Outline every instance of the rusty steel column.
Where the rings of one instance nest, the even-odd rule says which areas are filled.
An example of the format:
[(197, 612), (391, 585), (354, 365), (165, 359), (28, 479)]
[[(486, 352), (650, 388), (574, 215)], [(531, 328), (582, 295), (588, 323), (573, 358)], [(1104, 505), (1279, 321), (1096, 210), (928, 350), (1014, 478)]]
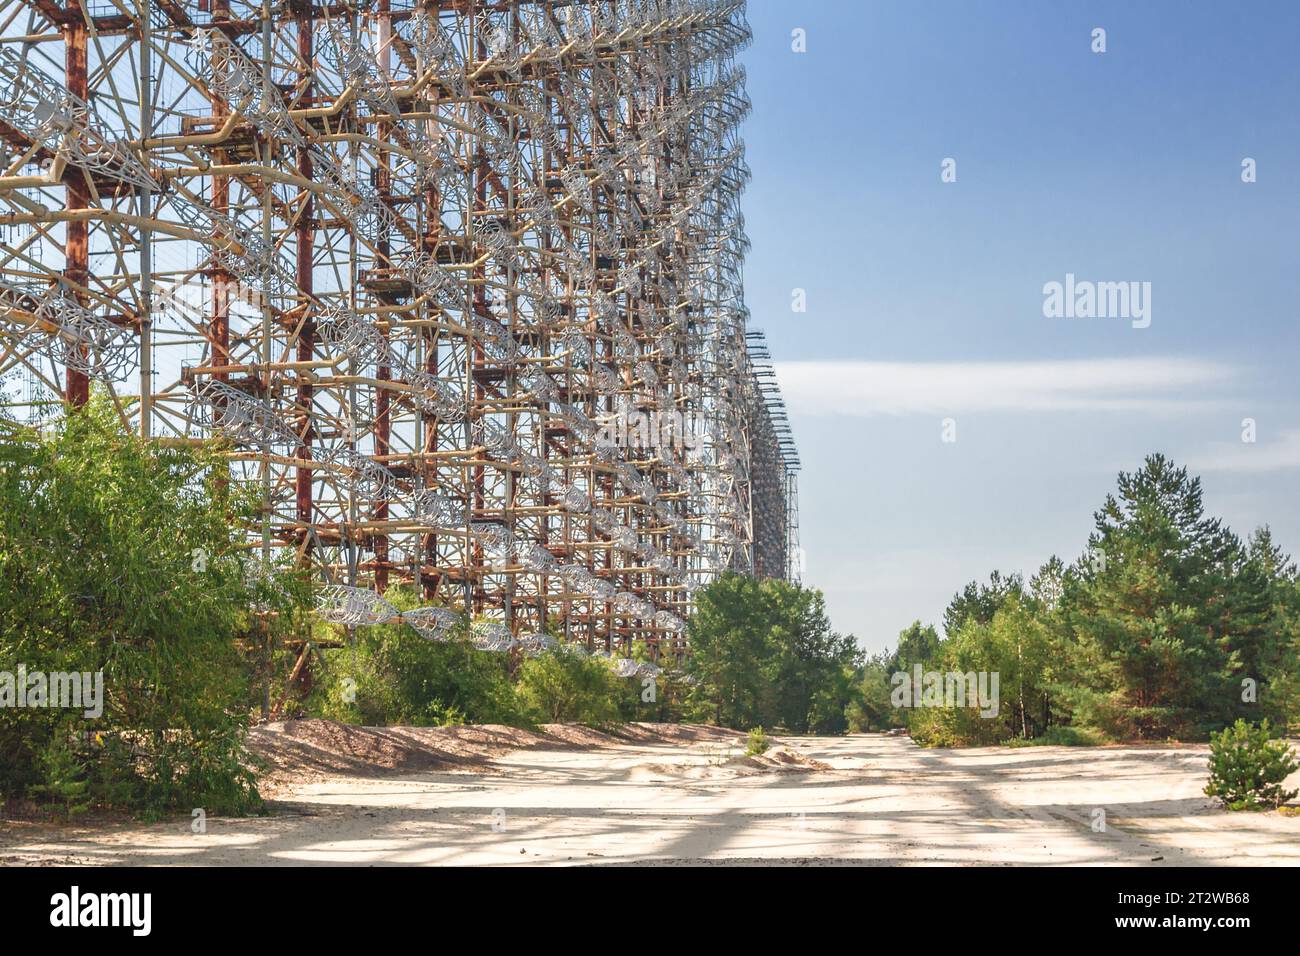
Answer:
[[(391, 451), (390, 391), (383, 384), (392, 379), (393, 369), (382, 359), (375, 372), (379, 383), (375, 396), (375, 416), (374, 433), (375, 457), (384, 462)], [(378, 533), (374, 541), (376, 591), (383, 593), (388, 589), (390, 552), (388, 534)], [(386, 151), (380, 155), (376, 173), (379, 202), (387, 207), (391, 191), (390, 153)], [(391, 269), (391, 237), (381, 230), (376, 242), (377, 264), (383, 270)], [(389, 0), (379, 0), (377, 11), (381, 42), (388, 36), (391, 28)], [(379, 523), (387, 521), (390, 511), (388, 499), (379, 499), (373, 509), (373, 519)], [(393, 125), (386, 121), (377, 125), (377, 136), (382, 141), (388, 141)], [(387, 73), (385, 68), (389, 49), (385, 46), (381, 55), (381, 72), (386, 81)]]
[[(440, 213), (442, 198), (436, 179), (432, 179), (424, 186), (424, 206), (426, 214), (418, 240), (420, 250), (436, 257), (442, 237)], [(423, 588), (422, 596), (430, 601), (434, 599), (442, 582), (442, 575), (438, 565), (438, 539), (436, 533), (419, 534), (417, 541), (417, 558), (420, 568), (419, 581)], [(426, 486), (435, 480), (436, 471), (430, 471), (425, 463), (431, 455), (439, 450), (438, 431), (439, 418), (421, 409), (418, 413), (421, 430), (421, 457), (418, 466), (422, 471), (421, 482)], [(436, 376), (438, 372), (439, 348), (437, 334), (422, 326), (416, 334), (421, 337), (424, 361), (422, 370), (430, 375)], [(432, 0), (422, 0), (420, 6), (426, 16), (438, 16), (440, 5)], [(438, 92), (436, 87), (429, 90), (430, 111), (436, 111)], [(426, 574), (424, 568), (427, 563), (429, 570)]]
[[(66, 56), (66, 79), (69, 92), (88, 101), (87, 52), (87, 33), (81, 0), (68, 0), (67, 19), (63, 28)], [(66, 224), (64, 277), (75, 287), (84, 287), (88, 280), (88, 222), (73, 220)], [(85, 180), (86, 173), (78, 169), (70, 169), (65, 174), (67, 210), (86, 209), (89, 205), (89, 192)], [(86, 372), (72, 368), (66, 368), (63, 400), (74, 406), (83, 406), (89, 400), (89, 378)], [(89, 306), (86, 295), (78, 290), (75, 297), (82, 305)]]
[[(212, 367), (224, 370), (212, 373), (213, 380), (225, 383), (230, 375), (224, 369), (230, 365), (230, 339), (229, 318), (231, 275), (215, 258), (212, 270), (212, 313), (208, 326), (210, 349), (209, 360)], [(229, 211), (230, 195), (229, 176), (213, 175), (211, 184), (213, 209), (224, 216)], [(212, 15), (214, 25), (230, 21), (229, 0), (213, 0)], [(222, 97), (212, 94), (211, 99), (214, 120), (220, 123), (229, 115), (229, 107)], [(222, 166), (230, 161), (226, 149), (215, 149), (214, 157)]]
[[(470, 259), (477, 259), (478, 233), (482, 225), (481, 219), (487, 212), (488, 184), (488, 163), (483, 143), (476, 142), (473, 147), (473, 166), (468, 169), (470, 188), (465, 232), (467, 253)], [(475, 569), (467, 568), (465, 582), (468, 589), (471, 579), (474, 586), (465, 606), (472, 616), (481, 613), (486, 606), (485, 596), (489, 566), (483, 546), (477, 539), (472, 547)], [(467, 351), (468, 394), (474, 410), (482, 408), (487, 397), (483, 377), (476, 373), (481, 366), (486, 371), (486, 356), (482, 338), (471, 334), (471, 346)], [(470, 315), (466, 316), (466, 321), (490, 316), (486, 302), (486, 268), (480, 261), (470, 273), (473, 285), (469, 299)], [(471, 469), (471, 519), (486, 510), (486, 466), (476, 463)], [(478, 61), (486, 58), (486, 47), (477, 28), (477, 4), (471, 0), (468, 5), (467, 20), (471, 30), (469, 43)], [(470, 93), (474, 94), (474, 82), (470, 83)]]
[[(303, 319), (297, 343), (297, 360), (307, 364), (314, 358), (315, 320), (311, 305), (313, 294), (314, 217), (315, 213), (312, 191), (304, 189), (303, 202), (296, 225), (296, 279), (299, 286)], [(303, 100), (311, 106), (313, 94), (314, 27), (310, 3), (306, 3), (297, 9), (297, 49), (304, 85)], [(304, 528), (303, 556), (311, 553), (310, 527), (313, 516), (313, 471), (310, 465), (299, 465), (295, 474), (296, 519)], [(310, 462), (315, 435), (312, 416), (313, 386), (305, 365), (298, 373), (297, 402), (304, 418), (300, 426), (301, 441), (297, 451), (297, 458)], [(297, 151), (297, 170), (302, 179), (312, 180), (313, 165), (309, 149), (301, 146)]]

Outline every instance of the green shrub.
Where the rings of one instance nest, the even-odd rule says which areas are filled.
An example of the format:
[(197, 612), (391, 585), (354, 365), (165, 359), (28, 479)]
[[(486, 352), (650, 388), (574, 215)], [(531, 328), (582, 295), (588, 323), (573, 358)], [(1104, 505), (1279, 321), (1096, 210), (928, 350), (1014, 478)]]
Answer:
[(584, 656), (562, 650), (523, 660), (516, 690), (521, 705), (528, 716), (539, 723), (579, 723), (594, 727), (611, 727), (620, 723), (619, 702), (624, 694), (639, 693), (639, 685), (618, 677), (604, 658)]
[(31, 786), (28, 791), (31, 796), (47, 799), (66, 816), (71, 817), (86, 811), (91, 803), (89, 783), (87, 779), (87, 759), (78, 744), (80, 729), (75, 718), (62, 720), (37, 757), (38, 769), (42, 782)]
[(915, 707), (905, 711), (910, 736), (918, 745), (929, 748), (950, 748), (992, 746), (1000, 743), (1007, 733), (1005, 720), (983, 718), (979, 711), (971, 707)]
[(1224, 805), (1233, 810), (1275, 808), (1297, 796), (1297, 790), (1284, 791), (1281, 784), (1299, 767), (1294, 752), (1284, 740), (1275, 739), (1267, 720), (1256, 727), (1239, 718), (1234, 724), (1211, 736), (1210, 751), (1210, 778), (1204, 792), (1219, 799)]
[(685, 667), (691, 679), (684, 709), (686, 718), (741, 730), (758, 724), (787, 728), (794, 733), (842, 733), (848, 725), (843, 712), (856, 692), (855, 679), (862, 655), (853, 637), (832, 631), (821, 592), (778, 579), (760, 579), (728, 571), (695, 595), (695, 610), (689, 622), (691, 652)]
[[(619, 717), (624, 723), (632, 721), (674, 723), (683, 720), (683, 706), (690, 687), (683, 681), (684, 673), (680, 670), (669, 666), (653, 679), (653, 684), (647, 683), (648, 678), (637, 676), (619, 679), (623, 682), (623, 689), (618, 698)], [(650, 687), (653, 687), (653, 700), (648, 700)]]
[(682, 719), (683, 704), (689, 688), (684, 681), (684, 673), (667, 654), (657, 661), (644, 641), (635, 641), (631, 649), (630, 657), (640, 663), (655, 663), (662, 669), (653, 679), (639, 675), (621, 678), (622, 689), (617, 698), (620, 720), (626, 722), (676, 722)]
[(748, 733), (746, 752), (746, 756), (756, 756), (764, 753), (770, 748), (770, 740), (761, 726), (752, 728)]
[(1099, 731), (1092, 727), (1058, 726), (1051, 727), (1039, 737), (1027, 738), (1013, 737), (1003, 743), (1009, 747), (1056, 746), (1096, 746), (1107, 742), (1107, 738)]
[(0, 708), (0, 796), (50, 799), (70, 813), (89, 805), (122, 807), (148, 817), (200, 807), (213, 814), (246, 812), (260, 806), (244, 747), (250, 692), (249, 670), (238, 645), (255, 646), (262, 626), (249, 606), (262, 605), (279, 621), (291, 621), (305, 600), (298, 579), (284, 572), (250, 584), (239, 561), (244, 532), (230, 523), (254, 519), (253, 495), (231, 479), (225, 461), (211, 451), (149, 444), (124, 429), (113, 404), (100, 396), (42, 431), (15, 427), (0, 443), (0, 670), (102, 673), (102, 714), (86, 718), (79, 709)]
[[(529, 723), (510, 680), (510, 656), (474, 648), (464, 627), (452, 633), (447, 641), (431, 642), (403, 623), (357, 628), (350, 646), (323, 650), (317, 683), (306, 703), (308, 714), (341, 722), (371, 726), (443, 726), (467, 723), (525, 725)], [(384, 596), (399, 610), (407, 610), (419, 604), (413, 588), (392, 588)]]

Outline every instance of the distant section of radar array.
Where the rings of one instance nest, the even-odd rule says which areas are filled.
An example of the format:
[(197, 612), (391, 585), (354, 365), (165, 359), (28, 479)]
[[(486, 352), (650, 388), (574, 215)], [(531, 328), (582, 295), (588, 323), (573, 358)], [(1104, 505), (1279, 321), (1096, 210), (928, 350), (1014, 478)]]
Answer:
[[(762, 334), (748, 328), (741, 272), (747, 245), (738, 199), (748, 177), (738, 125), (750, 109), (736, 55), (751, 39), (742, 2), (714, 0), (583, 0), (251, 4), (232, 0), (0, 0), (0, 380), (22, 419), (39, 422), (103, 389), (131, 429), (157, 440), (218, 440), (234, 481), (250, 483), (264, 501), (262, 521), (247, 528), (251, 555), (312, 568), (322, 618), (353, 627), (400, 617), (430, 636), (468, 612), (483, 646), (566, 643), (613, 651), (643, 640), (660, 656), (681, 657), (694, 593), (726, 569), (766, 577), (797, 577), (797, 456)], [(399, 614), (382, 596), (394, 585), (414, 586), (427, 606)]]

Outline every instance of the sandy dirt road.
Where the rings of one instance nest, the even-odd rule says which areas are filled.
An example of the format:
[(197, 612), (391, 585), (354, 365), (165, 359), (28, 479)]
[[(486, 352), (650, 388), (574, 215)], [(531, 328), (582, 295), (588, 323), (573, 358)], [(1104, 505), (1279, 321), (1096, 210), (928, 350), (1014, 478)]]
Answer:
[[(542, 740), (449, 769), (367, 773), (364, 766), (283, 778), (270, 817), (249, 819), (207, 819), (207, 833), (194, 834), (188, 818), (159, 824), (88, 827), (5, 826), (0, 834), (0, 863), (294, 865), (319, 864), (557, 864), (792, 863), (1096, 865), (1300, 864), (1300, 816), (1224, 812), (1202, 795), (1207, 750), (1199, 746), (924, 750), (901, 737), (788, 738), (761, 762), (743, 758), (737, 736), (710, 731), (692, 739), (611, 741), (575, 745)], [(1105, 832), (1094, 831), (1097, 810), (1105, 810)]]

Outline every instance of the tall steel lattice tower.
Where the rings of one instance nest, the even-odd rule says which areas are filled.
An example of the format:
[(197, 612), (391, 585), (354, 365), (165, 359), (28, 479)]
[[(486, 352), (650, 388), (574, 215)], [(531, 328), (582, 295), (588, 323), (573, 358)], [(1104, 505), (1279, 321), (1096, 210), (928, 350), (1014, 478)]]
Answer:
[(735, 54), (750, 41), (743, 3), (732, 0), (444, 0), (314, 4), (306, 0), (0, 0), (0, 373), (29, 419), (87, 401), (93, 381), (110, 393), (128, 427), (156, 440), (219, 440), (233, 477), (261, 490), (262, 522), (247, 529), (252, 554), (311, 566), (331, 619), (364, 624), (392, 585), (413, 585), (429, 606), (423, 624), (440, 627), (438, 608), (467, 612), (505, 637), (545, 632), (607, 650), (643, 639), (663, 653), (681, 653), (694, 592), (723, 570), (786, 577), (792, 565), (793, 448), (769, 371), (752, 358), (742, 289), (743, 221), (737, 201), (748, 176), (737, 126), (750, 109)]

